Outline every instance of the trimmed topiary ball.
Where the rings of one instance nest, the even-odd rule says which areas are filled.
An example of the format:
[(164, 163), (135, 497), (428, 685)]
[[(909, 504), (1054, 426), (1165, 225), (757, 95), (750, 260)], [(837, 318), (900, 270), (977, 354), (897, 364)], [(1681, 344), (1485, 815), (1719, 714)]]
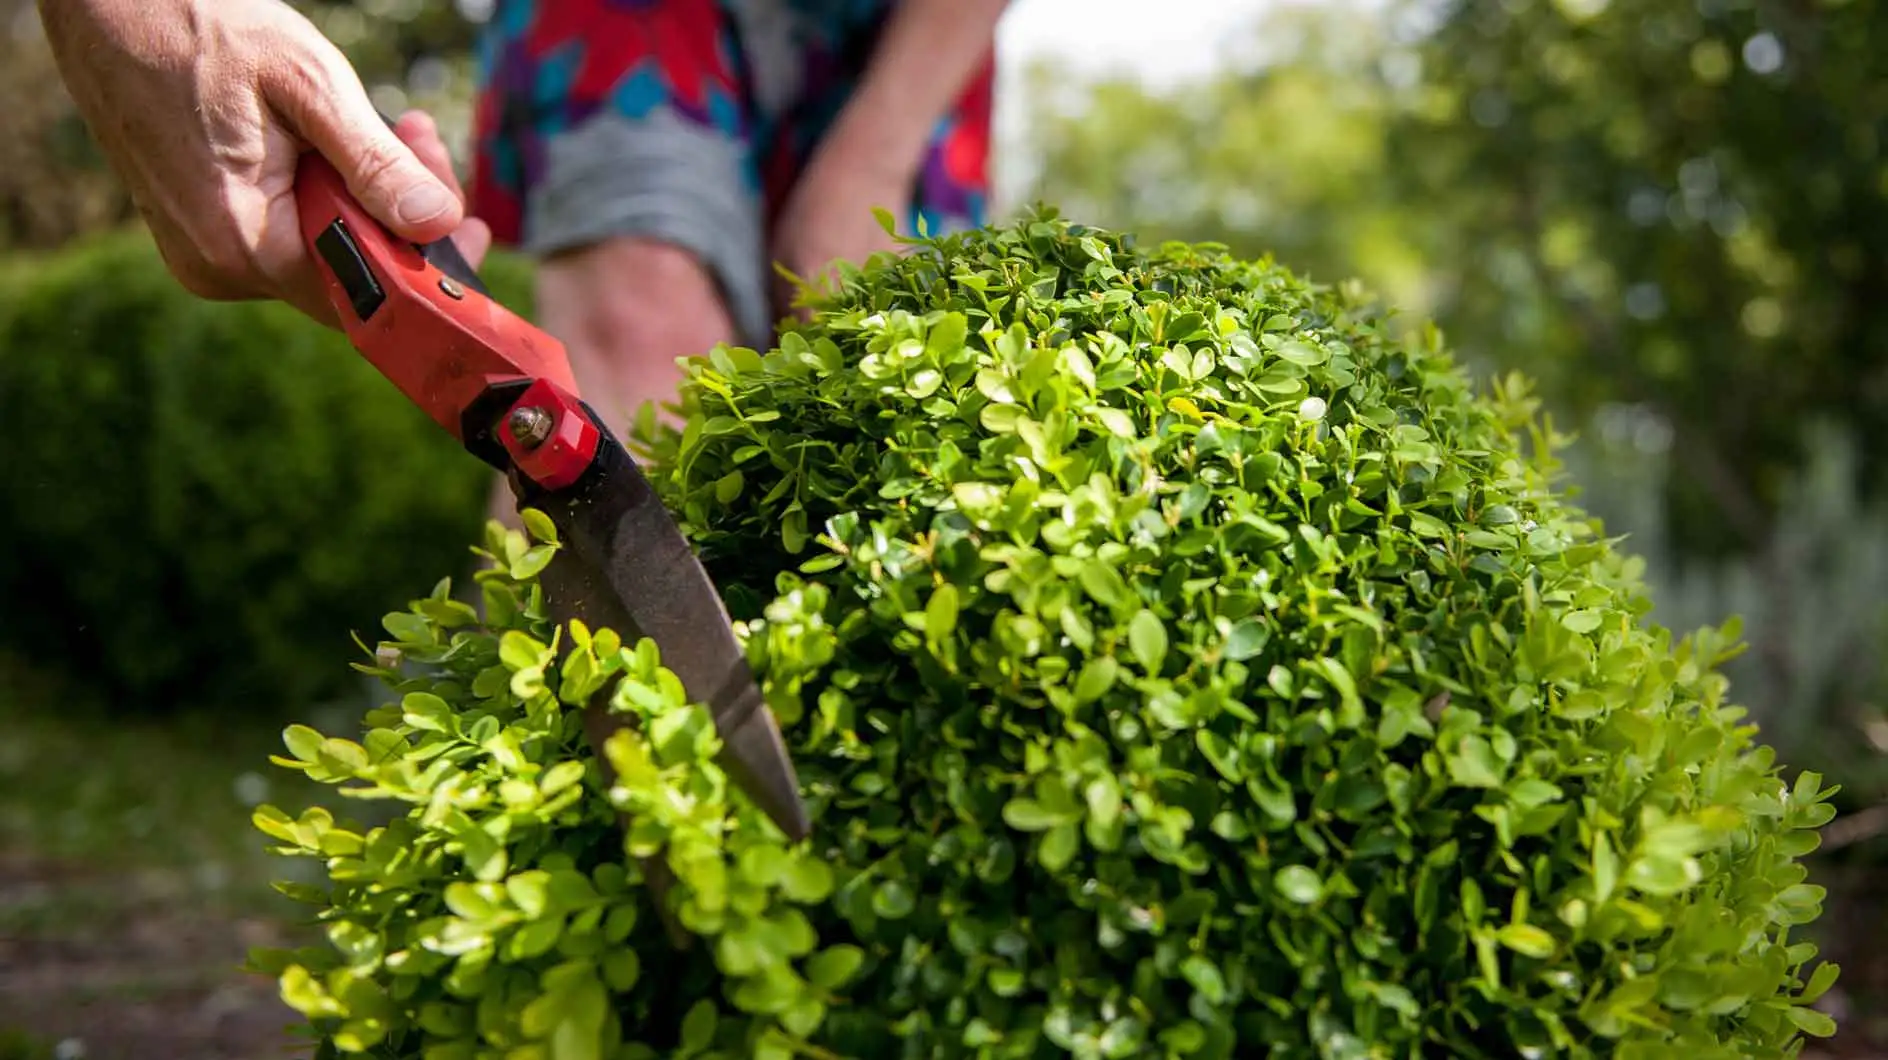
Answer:
[[(1787, 784), (1713, 670), (1735, 647), (1731, 629), (1678, 638), (1648, 624), (1638, 568), (1552, 485), (1551, 436), (1516, 380), (1475, 397), (1431, 328), (1401, 339), (1356, 300), (1204, 245), (1145, 249), (1044, 213), (1015, 226), (929, 240), (854, 273), (771, 353), (722, 349), (693, 366), (686, 430), (656, 442), (656, 476), (722, 585), (798, 761), (816, 833), (795, 849), (709, 765), (714, 734), (648, 645), (545, 624), (535, 580), (556, 541), (492, 531), (482, 620), (446, 588), (389, 620), (377, 667), (397, 692), (357, 742), (294, 727), (282, 763), (407, 811), (375, 829), (264, 807), (256, 823), (288, 852), (323, 859), (328, 883), (285, 888), (314, 907), (333, 946), (257, 957), (334, 1054), (445, 1060), (1036, 1058), (1788, 1057), (1831, 1023), (1810, 1005), (1836, 977), (1791, 930), (1815, 918), (1821, 897), (1799, 862), (1832, 812), (1817, 776)], [(572, 705), (618, 673), (614, 707), (640, 720), (607, 748), (619, 781), (606, 791)], [(680, 881), (670, 898), (696, 944), (672, 949), (636, 859), (665, 856)]]

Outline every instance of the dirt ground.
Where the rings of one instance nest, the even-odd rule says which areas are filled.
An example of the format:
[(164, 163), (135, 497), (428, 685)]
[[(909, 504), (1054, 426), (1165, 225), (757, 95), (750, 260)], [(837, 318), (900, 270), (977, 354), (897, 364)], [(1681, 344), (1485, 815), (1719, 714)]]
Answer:
[[(310, 1052), (291, 1032), (299, 1017), (279, 1001), (273, 981), (241, 970), (251, 947), (295, 945), (319, 939), (308, 926), (290, 923), (297, 908), (269, 890), (267, 881), (292, 871), (291, 863), (262, 854), (266, 844), (248, 823), (251, 810), (262, 800), (303, 807), (315, 789), (293, 783), (265, 762), (280, 745), (279, 727), (266, 721), (240, 727), (227, 716), (147, 721), (91, 717), (75, 710), (23, 710), (21, 704), (77, 703), (68, 690), (0, 660), (0, 1060), (306, 1060)], [(1842, 979), (1825, 1006), (1843, 1028), (1838, 1038), (1803, 1053), (1803, 1060), (1888, 1060), (1888, 873), (1823, 868), (1815, 880), (1831, 889), (1821, 928), (1826, 956), (1843, 966)], [(348, 714), (306, 713), (324, 731), (344, 731)]]
[[(305, 1060), (309, 1053), (289, 1031), (297, 1016), (279, 1002), (272, 982), (239, 970), (248, 947), (284, 945), (290, 940), (282, 924), (203, 902), (188, 876), (172, 872), (98, 873), (17, 855), (0, 856), (0, 1027), (27, 1031), (32, 1040), (11, 1045), (0, 1030), (0, 1060)], [(1804, 1060), (1888, 1060), (1888, 1053), (1863, 1039), (1881, 1021), (1857, 1010), (1840, 990), (1834, 1008), (1846, 1029), (1840, 1039), (1804, 1054)], [(1878, 986), (1887, 970), (1877, 961), (1845, 965), (1845, 977)]]
[(280, 925), (203, 903), (187, 878), (157, 871), (128, 875), (93, 873), (14, 855), (0, 857), (0, 1027), (18, 1028), (32, 1037), (10, 1051), (0, 1037), (0, 1060), (161, 1060), (287, 1060), (309, 1054), (286, 1030), (299, 1017), (278, 1000), (273, 981), (240, 970), (249, 946), (284, 944), (286, 937)]
[(309, 1054), (286, 1031), (300, 1017), (278, 1000), (274, 982), (240, 969), (250, 947), (300, 944), (286, 925), (296, 908), (268, 886), (290, 866), (265, 854), (266, 842), (248, 821), (256, 803), (277, 799), (304, 806), (311, 787), (266, 762), (280, 744), (280, 726), (270, 719), (225, 714), (184, 717), (108, 708), (74, 686), (0, 655), (0, 1060), (289, 1060)]

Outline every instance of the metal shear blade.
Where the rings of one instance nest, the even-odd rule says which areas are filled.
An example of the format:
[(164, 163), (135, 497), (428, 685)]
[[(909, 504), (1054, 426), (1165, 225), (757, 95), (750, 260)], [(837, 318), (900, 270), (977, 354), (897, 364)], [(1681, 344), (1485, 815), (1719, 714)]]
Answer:
[(680, 680), (691, 700), (707, 705), (723, 745), (718, 761), (732, 779), (795, 842), (811, 828), (791, 760), (775, 720), (751, 672), (719, 594), (688, 543), (625, 448), (611, 440), (600, 446), (587, 477), (567, 489), (545, 494), (512, 476), (521, 507), (535, 507), (550, 517), (564, 539), (562, 553), (541, 576), (547, 604), (561, 623), (576, 617), (593, 628), (610, 627), (626, 638), (649, 637), (660, 649), (662, 664)]
[[(629, 453), (580, 397), (563, 345), (490, 298), (479, 278), (449, 240), (418, 247), (396, 239), (352, 198), (337, 171), (316, 153), (304, 154), (295, 187), (302, 232), (349, 339), (361, 354), (470, 452), (507, 474), (521, 506), (538, 508), (556, 524), (564, 544), (541, 578), (554, 619), (651, 639), (693, 702), (707, 704), (722, 742), (720, 761), (732, 780), (795, 842), (808, 835), (810, 824), (786, 746), (742, 653), (724, 605), (703, 566)], [(602, 741), (626, 722), (607, 710), (610, 687), (586, 706), (586, 729), (602, 757)], [(652, 864), (651, 883), (661, 891), (667, 876)]]

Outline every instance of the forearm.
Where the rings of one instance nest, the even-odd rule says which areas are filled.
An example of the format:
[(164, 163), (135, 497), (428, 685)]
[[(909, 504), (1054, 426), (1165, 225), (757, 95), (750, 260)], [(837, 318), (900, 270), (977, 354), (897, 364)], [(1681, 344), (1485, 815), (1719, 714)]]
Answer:
[(84, 60), (84, 53), (103, 45), (121, 50), (155, 34), (173, 35), (193, 33), (201, 19), (196, 0), (37, 0), (37, 8), (51, 49), (60, 60)]
[[(123, 74), (134, 68), (173, 84), (188, 85), (213, 45), (206, 37), (204, 0), (39, 0), (37, 4), (48, 46), (69, 93), (89, 123), (136, 121), (161, 101), (136, 96), (113, 98)], [(243, 0), (223, 0), (234, 5)]]
[(404, 240), (423, 244), (453, 235), (463, 221), (461, 199), (442, 143), (432, 128), (397, 131), (385, 126), (344, 54), (303, 15), (282, 0), (38, 0), (38, 9), (63, 80), (104, 155), (138, 206), (169, 270), (192, 294), (213, 299), (280, 298), (326, 324), (340, 324), (298, 226), (293, 191), (305, 149), (316, 151), (338, 170), (361, 207)]
[(837, 118), (828, 139), (834, 147), (851, 156), (855, 163), (916, 171), (937, 121), (951, 108), (993, 45), (995, 27), (1007, 6), (1007, 0), (902, 0), (896, 3), (856, 93)]

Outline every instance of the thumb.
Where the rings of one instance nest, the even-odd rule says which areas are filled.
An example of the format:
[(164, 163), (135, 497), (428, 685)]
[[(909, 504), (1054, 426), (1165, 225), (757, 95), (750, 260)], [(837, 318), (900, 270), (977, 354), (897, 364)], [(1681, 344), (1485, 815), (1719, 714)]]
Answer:
[(322, 76), (289, 76), (271, 89), (271, 103), (302, 137), (337, 169), (357, 202), (399, 237), (421, 244), (444, 238), (456, 230), (464, 219), (464, 205), (458, 193), (427, 166), (424, 160), (389, 127), (373, 106), (355, 71), (337, 54)]

